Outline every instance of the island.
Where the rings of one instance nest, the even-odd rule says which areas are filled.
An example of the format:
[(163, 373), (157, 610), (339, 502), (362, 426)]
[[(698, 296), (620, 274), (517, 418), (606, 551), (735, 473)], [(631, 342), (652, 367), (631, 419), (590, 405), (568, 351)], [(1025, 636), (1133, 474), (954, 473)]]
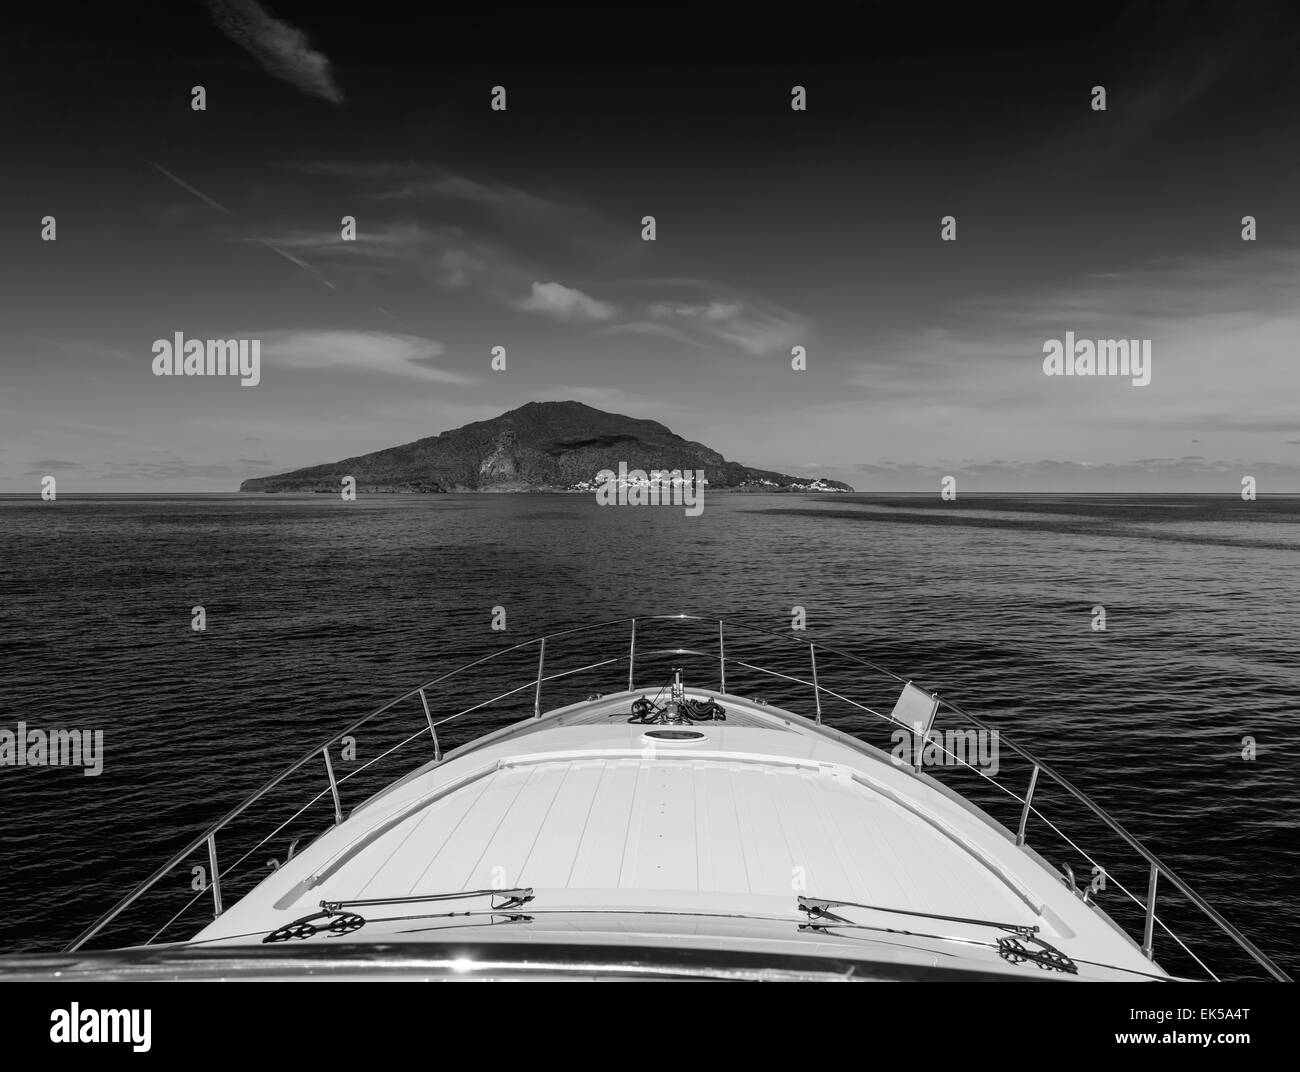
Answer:
[(575, 401), (532, 402), (496, 417), (402, 445), (339, 461), (242, 481), (240, 492), (338, 492), (344, 477), (353, 477), (358, 493), (588, 492), (597, 473), (620, 468), (649, 470), (703, 470), (709, 491), (794, 492), (853, 492), (852, 486), (822, 477), (796, 477), (742, 465), (699, 443), (686, 440), (658, 422), (606, 412)]

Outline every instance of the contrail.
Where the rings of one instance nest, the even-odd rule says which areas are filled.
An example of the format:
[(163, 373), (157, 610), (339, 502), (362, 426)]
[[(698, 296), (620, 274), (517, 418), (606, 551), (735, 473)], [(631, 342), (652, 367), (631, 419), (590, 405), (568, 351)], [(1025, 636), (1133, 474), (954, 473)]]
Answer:
[(316, 271), (312, 266), (288, 253), (264, 239), (258, 239), (256, 240), (277, 254), (294, 264), (304, 269), (315, 273)]
[(372, 306), (382, 314), (390, 319), (405, 330), (412, 333), (416, 333), (414, 328), (401, 317), (382, 306), (376, 305)]
[(185, 190), (219, 211), (229, 216), (234, 216), (234, 213), (224, 207), (211, 198), (152, 161), (148, 161), (154, 168)]
[[(185, 190), (219, 211), (228, 216), (235, 217), (234, 213), (153, 161), (147, 161), (158, 171)], [(320, 282), (332, 290), (337, 290), (336, 286), (320, 274), (314, 267), (263, 239), (255, 239), (260, 243), (287, 260), (313, 275)]]
[(309, 272), (319, 281), (332, 290), (337, 290), (335, 286), (322, 275), (313, 266), (290, 254), (264, 239), (257, 240), (269, 249), (292, 263)]

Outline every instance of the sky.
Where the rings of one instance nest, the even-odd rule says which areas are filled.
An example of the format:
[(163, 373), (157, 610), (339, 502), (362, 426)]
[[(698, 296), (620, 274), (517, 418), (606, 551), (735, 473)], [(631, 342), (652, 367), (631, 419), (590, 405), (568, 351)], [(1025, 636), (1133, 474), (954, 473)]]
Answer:
[[(1236, 494), (1248, 473), (1262, 492), (1300, 492), (1300, 109), (1300, 15), (1283, 4), (1081, 6), (1056, 24), (1033, 7), (950, 11), (900, 3), (783, 9), (770, 16), (739, 8), (493, 8), (482, 14), (413, 16), (409, 6), (239, 2), (71, 5), (55, 2), (25, 11), (0, 44), (0, 134), (7, 149), (0, 185), (0, 493), (35, 493), (48, 473), (62, 492), (235, 491), (243, 479), (329, 462), (440, 433), (535, 400), (571, 400), (661, 423), (746, 465), (844, 480), (862, 491), (934, 491), (951, 474), (962, 491), (1198, 491)], [(262, 381), (153, 375), (153, 344), (174, 337), (260, 339)], [(1151, 379), (1045, 376), (1044, 342), (1075, 338), (1151, 340)], [(791, 109), (793, 86), (806, 87), (807, 110)], [(356, 218), (356, 241), (343, 240), (342, 217)], [(1245, 215), (1256, 217), (1256, 240), (1242, 241)], [(943, 217), (955, 217), (955, 242), (941, 239)], [(493, 86), (505, 87), (506, 110), (492, 110)], [(642, 240), (644, 216), (655, 216), (655, 241)], [(56, 240), (41, 240), (45, 216), (55, 217)], [(807, 368), (792, 369), (792, 348), (805, 348)]]

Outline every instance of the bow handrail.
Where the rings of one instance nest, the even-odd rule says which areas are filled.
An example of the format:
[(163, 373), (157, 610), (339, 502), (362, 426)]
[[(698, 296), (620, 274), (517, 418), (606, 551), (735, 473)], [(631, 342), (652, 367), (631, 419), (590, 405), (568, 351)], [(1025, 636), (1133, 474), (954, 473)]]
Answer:
[[(541, 718), (542, 685), (627, 660), (629, 691), (634, 691), (637, 623), (661, 621), (710, 623), (717, 626), (719, 691), (725, 693), (727, 665), (745, 668), (812, 689), (816, 710), (812, 725), (822, 728), (821, 699), (826, 695), (912, 733), (915, 729), (819, 682), (816, 659), (819, 649), (904, 686), (908, 679), (851, 652), (799, 634), (709, 616), (660, 614), (633, 616), (551, 632), (494, 651), (430, 679), (384, 703), (311, 748), (185, 845), (68, 945), (66, 952), (78, 951), (172, 871), (207, 845), (212, 881), (198, 893), (212, 892), (216, 916), (222, 912), (220, 880), (275, 835), (268, 835), (223, 872), (217, 866), (216, 836), (295, 773), (323, 756), (329, 785), (296, 814), (331, 794), (336, 822), (343, 821), (338, 785), (425, 734), (425, 726), (343, 779), (336, 778), (328, 749), (395, 707), (419, 696), (434, 748), (435, 762), (443, 758), (436, 728), (529, 689), (534, 690), (534, 718)], [(1119, 888), (1146, 911), (1142, 952), (1153, 960), (1153, 934), (1156, 923), (1213, 978), (1217, 977), (1155, 913), (1158, 880), (1163, 877), (1272, 978), (1288, 982), (1290, 977), (1184, 880), (1096, 802), (1036, 756), (998, 731), (1000, 743), (1034, 766), (1027, 791), (1022, 797), (961, 757), (942, 750), (1023, 805), (1015, 844), (1026, 845), (1026, 825), (1031, 814), (1043, 821), (1092, 864), (1100, 866), (1032, 803), (1041, 776), (1048, 779), (1085, 807), (1148, 864), (1148, 889), (1145, 903), (1117, 882)], [(538, 648), (538, 675), (506, 692), (435, 721), (428, 705), (428, 691), (501, 657), (534, 646)], [(626, 625), (631, 626), (631, 639), (626, 656), (614, 656), (570, 670), (545, 674), (546, 642)], [(809, 650), (811, 681), (726, 655), (726, 627), (802, 645)], [(985, 721), (935, 694), (938, 708), (986, 733), (994, 731)], [(680, 654), (713, 658), (702, 651), (678, 647), (641, 654)], [(197, 895), (173, 918), (172, 922), (197, 900)]]

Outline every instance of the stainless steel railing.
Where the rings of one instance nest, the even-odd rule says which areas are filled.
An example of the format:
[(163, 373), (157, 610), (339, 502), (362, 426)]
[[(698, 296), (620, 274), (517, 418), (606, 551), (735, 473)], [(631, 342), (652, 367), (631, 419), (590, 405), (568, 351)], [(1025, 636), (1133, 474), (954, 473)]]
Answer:
[[(222, 913), (221, 880), (327, 795), (331, 798), (335, 823), (343, 822), (340, 785), (429, 732), (435, 763), (445, 758), (437, 728), (532, 689), (534, 719), (542, 718), (542, 685), (628, 661), (628, 691), (635, 691), (638, 622), (692, 622), (717, 624), (719, 691), (725, 693), (728, 664), (811, 689), (814, 706), (813, 726), (822, 727), (822, 696), (830, 697), (911, 733), (914, 728), (820, 683), (817, 658), (819, 649), (900, 685), (908, 683), (897, 674), (849, 652), (793, 633), (733, 622), (729, 628), (807, 646), (811, 680), (727, 656), (724, 619), (680, 614), (639, 616), (585, 625), (540, 636), (494, 651), (432, 679), (392, 699), (308, 751), (205, 830), (125, 896), (67, 947), (68, 952), (78, 951), (192, 855), (206, 846), (212, 879), (144, 944), (151, 944), (204, 894), (211, 893), (214, 916)], [(1142, 952), (1152, 960), (1156, 925), (1213, 979), (1220, 978), (1156, 914), (1159, 879), (1163, 877), (1271, 978), (1289, 982), (1287, 974), (1106, 811), (1047, 764), (999, 732), (1000, 743), (1033, 766), (1023, 797), (959, 755), (939, 746), (946, 755), (1022, 805), (1014, 843), (1026, 846), (1028, 819), (1037, 817), (1097, 869), (1101, 866), (1033, 803), (1043, 777), (1057, 785), (1114, 833), (1147, 864), (1148, 888), (1143, 900), (1115, 880), (1115, 885), (1144, 911)], [(219, 866), (217, 835), (289, 778), (319, 757), (323, 760), (327, 786), (223, 871)], [(537, 676), (503, 693), (436, 720), (428, 698), (429, 690), (505, 656), (536, 645), (538, 650)], [(329, 749), (390, 710), (418, 695), (426, 724), (388, 750), (339, 779), (336, 774)], [(572, 669), (546, 675), (546, 641), (630, 625), (630, 640), (626, 656), (615, 655)], [(994, 727), (941, 697), (938, 709), (989, 734)], [(643, 657), (666, 654), (713, 658), (711, 653), (680, 647), (641, 652)]]

